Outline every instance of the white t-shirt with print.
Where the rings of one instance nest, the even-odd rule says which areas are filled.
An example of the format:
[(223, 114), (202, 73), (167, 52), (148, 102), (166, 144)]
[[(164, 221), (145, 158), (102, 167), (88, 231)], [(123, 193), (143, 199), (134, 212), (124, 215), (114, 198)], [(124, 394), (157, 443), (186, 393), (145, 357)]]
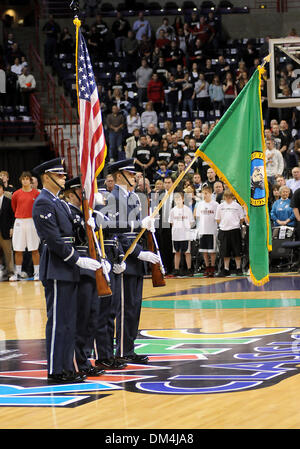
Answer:
[(196, 211), (197, 225), (198, 235), (211, 234), (217, 234), (217, 223), (215, 217), (217, 208), (219, 204), (216, 201), (212, 200), (209, 203), (203, 200), (198, 203), (196, 207)]
[(172, 225), (172, 241), (185, 241), (190, 240), (191, 234), (191, 227), (194, 222), (193, 213), (191, 209), (185, 205), (181, 208), (176, 206), (170, 210), (169, 221)]
[(216, 213), (215, 219), (220, 221), (219, 225), (220, 229), (225, 231), (235, 229), (240, 227), (240, 220), (245, 218), (245, 214), (244, 210), (240, 205), (240, 204), (234, 201), (229, 204), (225, 201), (219, 204)]

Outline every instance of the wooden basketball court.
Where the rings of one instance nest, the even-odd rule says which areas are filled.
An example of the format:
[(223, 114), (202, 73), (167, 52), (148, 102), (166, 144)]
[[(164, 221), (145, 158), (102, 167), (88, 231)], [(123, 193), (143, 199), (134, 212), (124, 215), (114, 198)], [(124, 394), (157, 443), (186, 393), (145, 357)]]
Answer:
[(299, 367), (300, 363), (300, 276), (296, 273), (270, 275), (270, 282), (263, 287), (255, 287), (244, 277), (205, 279), (201, 277), (166, 279), (166, 286), (154, 289), (150, 279), (145, 280), (143, 307), (136, 351), (150, 355), (149, 365), (129, 365), (125, 371), (109, 372), (99, 378), (89, 378), (88, 382), (69, 386), (48, 384), (45, 359), (44, 329), (46, 320), (43, 288), (40, 282), (29, 281), (0, 283), (1, 300), (0, 305), (1, 340), (0, 363), (0, 429), (269, 429), (300, 429), (300, 417), (298, 392), (300, 387)]

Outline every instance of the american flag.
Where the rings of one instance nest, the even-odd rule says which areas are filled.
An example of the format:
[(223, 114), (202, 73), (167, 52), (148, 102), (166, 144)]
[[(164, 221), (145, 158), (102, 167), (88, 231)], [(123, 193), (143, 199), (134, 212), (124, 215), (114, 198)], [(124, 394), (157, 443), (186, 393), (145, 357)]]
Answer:
[(93, 209), (95, 188), (97, 177), (103, 168), (105, 161), (107, 151), (102, 120), (101, 110), (97, 88), (91, 62), (84, 38), (79, 28), (78, 39), (78, 90), (79, 104), (80, 126), (80, 138), (79, 145), (81, 178), (83, 188), (90, 207)]

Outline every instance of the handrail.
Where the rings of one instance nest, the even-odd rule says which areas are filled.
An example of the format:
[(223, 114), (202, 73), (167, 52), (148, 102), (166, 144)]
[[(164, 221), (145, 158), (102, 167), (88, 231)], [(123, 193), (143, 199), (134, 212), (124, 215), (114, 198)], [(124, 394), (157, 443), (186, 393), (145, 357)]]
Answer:
[[(64, 138), (63, 133), (63, 128), (59, 127), (54, 129), (54, 151), (57, 158), (60, 154), (60, 143), (63, 138)], [(61, 135), (61, 139), (59, 142), (59, 133)]]

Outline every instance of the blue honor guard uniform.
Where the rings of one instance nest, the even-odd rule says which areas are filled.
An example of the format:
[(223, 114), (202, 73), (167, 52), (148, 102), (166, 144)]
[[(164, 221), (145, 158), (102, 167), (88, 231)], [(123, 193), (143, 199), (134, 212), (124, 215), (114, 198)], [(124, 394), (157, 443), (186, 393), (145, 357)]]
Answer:
[[(143, 278), (145, 271), (144, 261), (140, 259), (141, 253), (145, 254), (144, 249), (138, 242), (126, 260), (126, 269), (121, 275), (121, 283), (119, 296), (116, 300), (117, 305), (116, 328), (116, 356), (119, 361), (137, 363), (147, 363), (148, 359), (147, 356), (139, 355), (134, 352), (134, 342), (137, 336), (142, 302)], [(121, 184), (116, 184), (107, 199), (107, 204), (103, 210), (109, 219), (106, 225), (110, 233), (116, 236), (125, 254), (130, 247), (137, 234), (141, 229), (142, 224), (140, 214), (140, 204), (138, 196), (124, 187), (124, 184), (133, 187), (128, 179), (135, 172), (133, 159), (130, 159), (110, 164), (108, 170), (110, 174), (114, 174), (118, 173), (126, 180)]]
[(58, 197), (60, 185), (58, 176), (65, 178), (65, 173), (62, 159), (58, 158), (44, 163), (31, 171), (38, 176), (47, 175), (47, 182), (56, 184), (57, 195), (44, 186), (33, 206), (33, 218), (36, 229), (41, 241), (40, 275), (40, 279), (44, 287), (45, 293), (47, 312), (46, 339), (48, 378), (58, 382), (79, 382), (85, 379), (75, 372), (73, 359), (74, 355), (77, 309), (78, 284), (80, 279), (80, 271), (77, 265), (79, 255), (74, 246), (75, 238), (73, 218), (68, 205)]
[[(76, 331), (75, 344), (75, 357), (76, 369), (81, 373), (91, 376), (97, 376), (103, 373), (103, 371), (92, 366), (90, 359), (94, 344), (95, 337), (98, 324), (99, 309), (101, 300), (98, 296), (96, 281), (94, 271), (80, 267), (80, 281), (78, 286)], [(80, 178), (76, 177), (66, 182), (65, 187), (65, 192), (66, 200), (72, 192), (75, 201), (69, 200), (67, 203), (71, 213), (75, 235), (75, 249), (81, 257), (89, 257), (89, 251), (85, 229), (84, 216), (80, 206), (82, 199), (81, 194), (82, 192)]]

